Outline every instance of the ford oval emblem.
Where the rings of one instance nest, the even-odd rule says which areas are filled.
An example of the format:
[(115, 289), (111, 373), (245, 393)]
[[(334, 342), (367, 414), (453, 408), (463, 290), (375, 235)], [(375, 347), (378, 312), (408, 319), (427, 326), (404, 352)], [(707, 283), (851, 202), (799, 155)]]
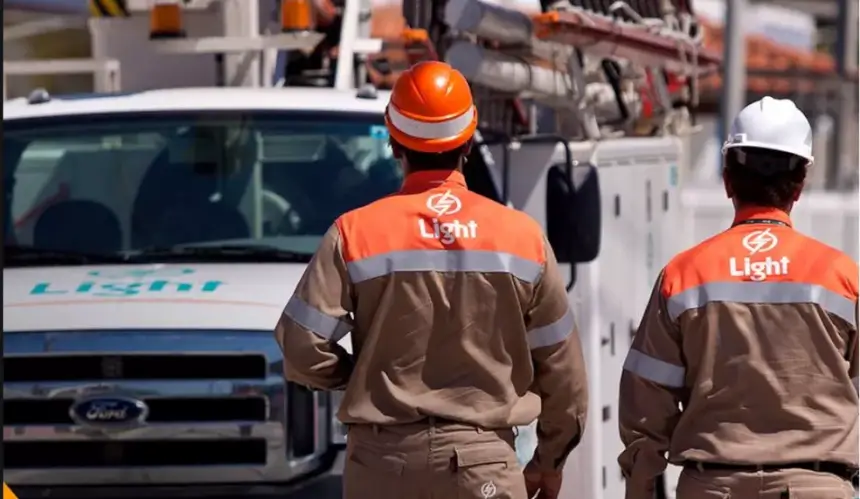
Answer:
[(105, 428), (131, 426), (143, 423), (148, 415), (148, 407), (144, 402), (133, 398), (114, 396), (100, 396), (76, 401), (70, 409), (70, 415), (73, 420), (80, 425)]

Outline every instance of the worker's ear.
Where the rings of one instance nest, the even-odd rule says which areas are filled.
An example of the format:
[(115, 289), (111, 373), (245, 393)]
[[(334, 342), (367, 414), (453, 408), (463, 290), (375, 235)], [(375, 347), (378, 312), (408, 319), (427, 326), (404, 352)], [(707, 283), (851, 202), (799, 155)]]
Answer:
[(806, 186), (806, 180), (804, 180), (804, 181), (797, 190), (793, 193), (792, 200), (793, 203), (797, 202), (801, 196), (802, 193)]
[(463, 149), (463, 156), (466, 157), (470, 154), (474, 143), (474, 137), (472, 137), (464, 144)]
[(458, 162), (459, 167), (462, 168), (466, 165), (469, 159), (469, 156), (471, 152), (473, 143), (473, 139), (470, 139), (460, 147), (460, 154)]
[(394, 139), (389, 137), (389, 144), (392, 150), (392, 156), (397, 160), (401, 160), (403, 156), (403, 149)]
[[(797, 189), (793, 194), (792, 199), (792, 203), (796, 203), (799, 199), (808, 182), (808, 177), (804, 174), (804, 178)], [(806, 168), (806, 174), (808, 174), (809, 163), (802, 168)]]
[(728, 174), (728, 170), (724, 162), (722, 169), (722, 177), (727, 198), (730, 199), (734, 198), (734, 191), (732, 186), (729, 180)]

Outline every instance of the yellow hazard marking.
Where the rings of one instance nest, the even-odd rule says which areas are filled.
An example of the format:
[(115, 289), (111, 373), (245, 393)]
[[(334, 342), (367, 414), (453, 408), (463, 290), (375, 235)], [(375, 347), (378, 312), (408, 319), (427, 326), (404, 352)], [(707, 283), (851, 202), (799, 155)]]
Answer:
[(127, 17), (129, 14), (125, 4), (125, 0), (89, 0), (88, 3), (89, 10), (92, 15), (96, 17)]
[(5, 482), (3, 482), (3, 494), (2, 499), (18, 499), (17, 497), (11, 490)]

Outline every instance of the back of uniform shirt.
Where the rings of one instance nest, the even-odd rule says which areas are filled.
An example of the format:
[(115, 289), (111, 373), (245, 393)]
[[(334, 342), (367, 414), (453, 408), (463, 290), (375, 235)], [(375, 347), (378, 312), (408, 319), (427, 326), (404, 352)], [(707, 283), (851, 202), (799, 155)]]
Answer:
[[(464, 175), (455, 171), (421, 171), (408, 175), (399, 193), (342, 216), (326, 233), (281, 316), (274, 333), (283, 351), (285, 378), (295, 383), (326, 390), (345, 389), (338, 416), (346, 424), (407, 424), (435, 417), (496, 430), (526, 424), (538, 418), (539, 439), (532, 463), (538, 470), (558, 472), (584, 432), (588, 407), (588, 385), (581, 345), (564, 283), (553, 254), (537, 223), (526, 216), (466, 190)], [(353, 356), (337, 343), (348, 331), (352, 331)]]
[(534, 287), (543, 272), (547, 249), (539, 225), (522, 213), (510, 209), (453, 183), (440, 183), (435, 189), (404, 191), (343, 216), (336, 224), (342, 238), (342, 251), (355, 295), (353, 346), (357, 362), (342, 404), (341, 419), (347, 423), (410, 423), (432, 415), (494, 428), (528, 423), (536, 417), (540, 408), (535, 395), (527, 392), (534, 378), (525, 318), (534, 296)]
[(735, 226), (675, 258), (665, 269), (660, 290), (667, 314), (679, 330), (688, 396), (672, 439), (670, 455), (674, 461), (687, 460), (738, 463), (780, 463), (825, 460), (858, 465), (857, 330), (858, 271), (856, 263), (841, 252), (805, 236), (787, 225), (750, 223)]

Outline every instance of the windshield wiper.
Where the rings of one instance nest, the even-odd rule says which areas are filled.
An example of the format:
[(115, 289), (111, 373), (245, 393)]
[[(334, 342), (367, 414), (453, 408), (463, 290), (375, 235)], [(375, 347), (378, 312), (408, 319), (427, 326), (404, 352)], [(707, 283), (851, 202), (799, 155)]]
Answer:
[(128, 260), (124, 256), (117, 254), (98, 254), (67, 250), (59, 250), (19, 245), (4, 245), (4, 266), (75, 265), (80, 265), (114, 263), (124, 263)]
[(313, 255), (285, 250), (265, 245), (229, 245), (154, 247), (146, 248), (129, 253), (129, 258), (136, 263), (141, 261), (194, 262), (226, 262), (259, 263), (284, 262), (297, 263), (308, 263)]

